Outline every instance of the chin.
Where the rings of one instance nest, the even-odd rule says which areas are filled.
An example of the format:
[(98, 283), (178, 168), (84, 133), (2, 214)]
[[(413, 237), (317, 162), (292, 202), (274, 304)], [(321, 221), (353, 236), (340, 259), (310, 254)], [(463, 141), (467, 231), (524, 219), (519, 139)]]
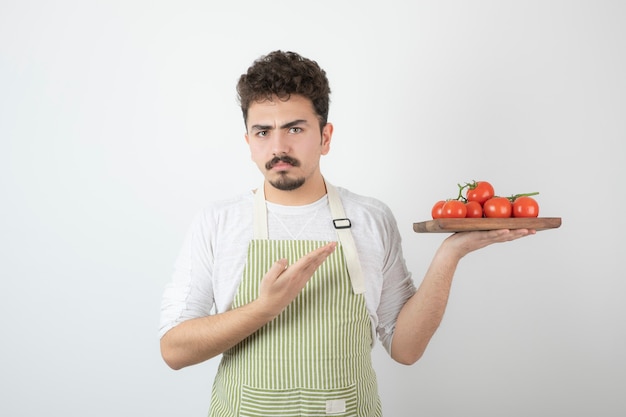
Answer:
[(291, 178), (284, 176), (282, 176), (277, 179), (273, 180), (269, 180), (269, 183), (275, 188), (282, 191), (292, 191), (297, 189), (301, 187), (305, 182), (305, 178)]

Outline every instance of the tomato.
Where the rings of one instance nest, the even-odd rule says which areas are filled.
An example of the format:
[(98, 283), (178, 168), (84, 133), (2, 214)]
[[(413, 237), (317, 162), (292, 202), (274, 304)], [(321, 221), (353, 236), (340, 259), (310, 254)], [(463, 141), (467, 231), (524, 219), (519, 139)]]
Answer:
[(493, 186), (489, 182), (485, 181), (478, 181), (470, 184), (466, 192), (466, 197), (467, 201), (475, 201), (482, 205), (488, 200), (493, 197), (495, 193)]
[(475, 201), (469, 201), (465, 203), (465, 205), (467, 210), (466, 217), (469, 218), (482, 218), (483, 216), (483, 208), (479, 202)]
[(483, 209), (485, 217), (492, 218), (506, 218), (511, 217), (512, 213), (512, 204), (508, 198), (504, 197), (493, 197), (486, 201), (483, 205)]
[(440, 200), (435, 203), (431, 210), (431, 214), (433, 219), (437, 219), (442, 217), (442, 208), (445, 202), (444, 200)]
[(467, 211), (466, 205), (462, 201), (456, 200), (448, 200), (443, 204), (442, 209), (441, 218), (465, 218)]
[(523, 196), (515, 199), (513, 203), (512, 213), (513, 217), (538, 217), (539, 211), (539, 206), (536, 200), (528, 196)]

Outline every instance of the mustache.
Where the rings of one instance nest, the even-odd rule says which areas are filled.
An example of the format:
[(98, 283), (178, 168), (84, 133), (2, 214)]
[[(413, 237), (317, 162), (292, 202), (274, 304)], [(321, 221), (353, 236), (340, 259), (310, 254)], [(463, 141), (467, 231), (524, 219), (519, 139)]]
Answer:
[(266, 163), (265, 166), (266, 169), (269, 170), (274, 167), (277, 163), (282, 162), (287, 163), (293, 166), (294, 167), (298, 167), (300, 166), (300, 162), (296, 159), (286, 155), (282, 155), (280, 156), (276, 156)]

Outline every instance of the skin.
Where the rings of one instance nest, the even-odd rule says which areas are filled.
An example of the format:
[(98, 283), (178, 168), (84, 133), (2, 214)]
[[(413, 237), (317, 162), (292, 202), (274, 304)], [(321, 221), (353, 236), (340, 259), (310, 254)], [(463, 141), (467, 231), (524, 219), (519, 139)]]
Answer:
[[(249, 146), (252, 159), (264, 176), (264, 189), (267, 200), (281, 205), (305, 205), (316, 201), (326, 194), (323, 177), (320, 171), (320, 159), (329, 152), (333, 129), (329, 122), (320, 130), (319, 122), (309, 100), (293, 94), (288, 101), (274, 100), (254, 103), (249, 107), (245, 139)], [(179, 369), (205, 361), (222, 353), (255, 332), (277, 316), (296, 298), (317, 269), (336, 248), (336, 243), (332, 242), (309, 253), (290, 266), (285, 259), (278, 260), (262, 278), (258, 298), (245, 306), (222, 313), (186, 321), (169, 330), (161, 339), (161, 353), (166, 363), (173, 369)], [(400, 310), (391, 349), (391, 357), (401, 364), (413, 364), (421, 357), (442, 320), (448, 300), (454, 274), (459, 261), (469, 253), (495, 243), (511, 241), (535, 233), (534, 230), (520, 229), (456, 233), (446, 238), (438, 249), (417, 291)], [(277, 156), (288, 156), (292, 162), (270, 163)]]
[(530, 235), (535, 234), (535, 230), (524, 229), (508, 230), (498, 230), (455, 233), (444, 240), (438, 249), (417, 291), (407, 302), (400, 311), (392, 343), (391, 357), (399, 363), (410, 365), (420, 359), (432, 337), (439, 326), (443, 317), (447, 304), (454, 275), (458, 263), (465, 255), (492, 244), (511, 241)]
[[(320, 132), (319, 122), (310, 101), (300, 96), (293, 96), (287, 101), (282, 101), (276, 98), (272, 101), (257, 102), (251, 105), (248, 112), (247, 130), (245, 137), (250, 149), (252, 159), (265, 177), (265, 192), (266, 200), (283, 205), (305, 205), (316, 201), (327, 193), (320, 169), (320, 158), (329, 152), (333, 129), (332, 123), (326, 124)], [(284, 191), (271, 184), (298, 180), (305, 180), (297, 189)], [(283, 162), (279, 163), (268, 169), (267, 165), (274, 157), (287, 156), (296, 160), (298, 166)]]

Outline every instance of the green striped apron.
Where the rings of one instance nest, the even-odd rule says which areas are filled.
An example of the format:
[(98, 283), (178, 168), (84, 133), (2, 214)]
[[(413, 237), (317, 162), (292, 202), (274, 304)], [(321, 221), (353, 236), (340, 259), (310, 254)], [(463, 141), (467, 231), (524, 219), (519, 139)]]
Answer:
[[(347, 245), (344, 238), (341, 243), (314, 274), (298, 297), (276, 318), (223, 354), (214, 382), (209, 415), (213, 417), (236, 417), (355, 416), (370, 417), (381, 416), (381, 406), (378, 394), (376, 376), (371, 362), (372, 332), (361, 283), (351, 281), (344, 251)], [(252, 240), (249, 246), (244, 274), (232, 305), (233, 309), (257, 299), (260, 280), (276, 260), (284, 257), (292, 264), (305, 254), (326, 243), (320, 241), (286, 240), (268, 240), (265, 222), (265, 238)], [(329, 203), (335, 220), (337, 204), (341, 204), (335, 189), (327, 183)], [(266, 211), (262, 186), (257, 192), (257, 200), (261, 199)], [(255, 223), (265, 210), (256, 210)]]

